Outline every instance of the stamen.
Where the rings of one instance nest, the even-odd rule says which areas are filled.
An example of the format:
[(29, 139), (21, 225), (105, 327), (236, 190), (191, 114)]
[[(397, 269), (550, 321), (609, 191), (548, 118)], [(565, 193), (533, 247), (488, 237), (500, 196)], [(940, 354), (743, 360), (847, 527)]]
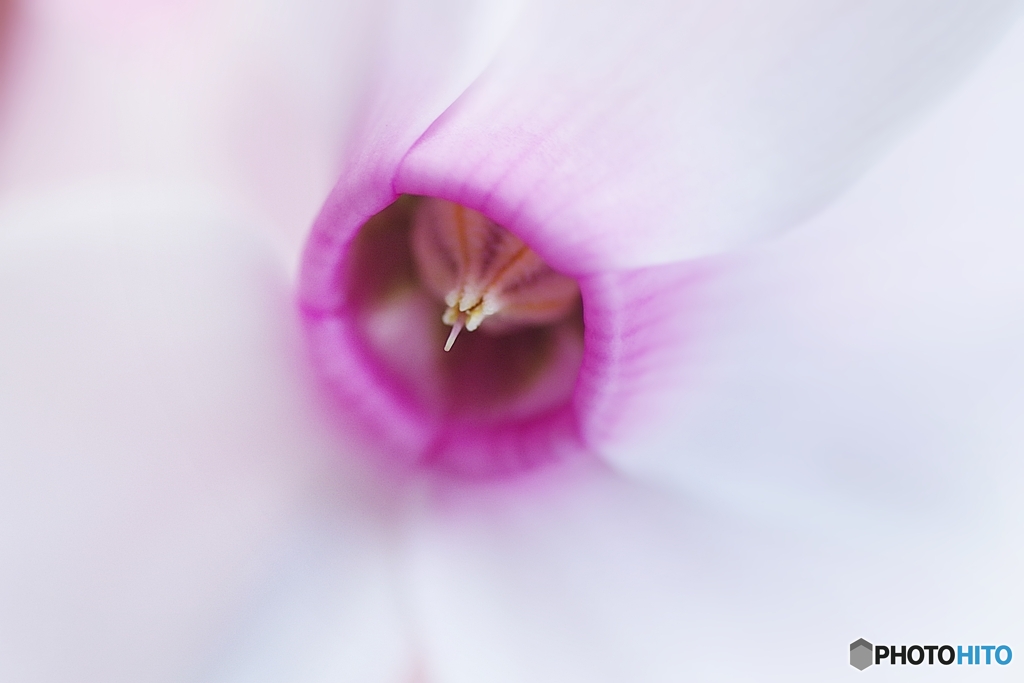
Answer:
[(404, 195), (363, 224), (342, 253), (339, 241), (313, 238), (305, 266), (309, 297), (303, 303), (316, 361), (355, 417), (351, 422), (368, 426), (367, 437), (382, 444), (369, 452), (390, 453), (415, 466), (474, 477), (517, 473), (575, 452), (581, 446), (576, 421), (576, 395), (585, 348), (584, 306), (576, 282), (551, 270), (522, 240), (473, 210), (426, 197)]
[(412, 234), (413, 250), (422, 280), (447, 307), (442, 317), (443, 322), (453, 328), (444, 349), (449, 350), (463, 327), (471, 333), (487, 322), (487, 329), (496, 333), (508, 332), (525, 327), (551, 324), (563, 318), (575, 307), (579, 294), (575, 281), (552, 270), (520, 239), (477, 212), (444, 200), (424, 197), (416, 210)]

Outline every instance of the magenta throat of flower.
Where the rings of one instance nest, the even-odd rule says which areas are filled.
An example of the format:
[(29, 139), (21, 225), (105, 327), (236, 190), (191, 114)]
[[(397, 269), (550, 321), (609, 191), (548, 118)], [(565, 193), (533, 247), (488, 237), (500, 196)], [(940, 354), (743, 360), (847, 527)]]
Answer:
[(583, 353), (583, 314), (577, 282), (549, 268), (537, 254), (513, 234), (474, 210), (440, 199), (404, 196), (366, 222), (356, 235), (347, 254), (345, 297), (363, 348), (387, 387), (426, 419), (436, 424), (438, 432), (495, 429), (503, 433), (544, 419), (546, 415), (569, 411)]

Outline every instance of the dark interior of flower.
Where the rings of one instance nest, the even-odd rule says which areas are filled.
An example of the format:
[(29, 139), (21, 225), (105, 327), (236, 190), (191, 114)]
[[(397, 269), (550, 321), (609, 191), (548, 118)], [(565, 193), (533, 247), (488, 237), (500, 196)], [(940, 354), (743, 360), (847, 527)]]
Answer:
[(537, 417), (566, 406), (571, 398), (583, 352), (583, 319), (579, 291), (575, 281), (550, 269), (526, 244), (479, 213), (440, 199), (404, 196), (364, 224), (354, 240), (348, 256), (348, 297), (365, 350), (391, 385), (429, 418), (487, 425), (513, 423)]

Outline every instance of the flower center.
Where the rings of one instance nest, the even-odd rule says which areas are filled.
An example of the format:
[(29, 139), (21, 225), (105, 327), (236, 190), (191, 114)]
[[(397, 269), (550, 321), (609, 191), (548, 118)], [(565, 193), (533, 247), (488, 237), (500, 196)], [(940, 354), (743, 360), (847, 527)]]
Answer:
[(441, 320), (452, 328), (444, 348), (448, 352), (461, 330), (474, 331), (487, 321), (487, 330), (499, 334), (527, 327), (554, 324), (566, 317), (579, 303), (579, 290), (575, 281), (554, 271), (535, 253), (517, 237), (477, 212), (454, 203), (432, 198), (423, 198), (415, 211), (412, 232), (412, 246), (419, 275), (424, 285), (447, 306)]
[[(541, 443), (540, 431), (574, 432), (571, 401), (583, 354), (582, 306), (578, 287), (574, 279), (554, 271), (521, 239), (474, 210), (440, 199), (404, 196), (368, 221), (357, 233), (346, 256), (344, 289), (356, 334), (374, 372), (384, 380), (379, 385), (422, 422), (432, 437), (421, 458), (443, 462), (446, 467), (479, 471), (507, 470), (542, 458), (536, 453), (523, 453), (523, 442)], [(498, 451), (520, 464), (476, 462), (464, 467), (466, 459), (492, 458), (483, 451)]]

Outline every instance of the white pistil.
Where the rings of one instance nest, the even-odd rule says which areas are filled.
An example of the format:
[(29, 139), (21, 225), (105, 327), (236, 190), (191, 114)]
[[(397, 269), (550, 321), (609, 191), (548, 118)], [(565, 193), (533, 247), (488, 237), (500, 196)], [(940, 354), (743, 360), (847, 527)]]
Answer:
[(463, 327), (470, 332), (475, 331), (487, 320), (493, 318), (494, 324), (488, 322), (488, 330), (505, 331), (557, 322), (572, 310), (580, 294), (575, 281), (552, 270), (518, 238), (477, 212), (444, 200), (425, 197), (417, 208), (413, 223), (412, 246), (421, 279), (448, 306), (441, 319), (453, 328), (444, 347), (449, 350)]
[(447, 352), (451, 349), (455, 341), (463, 327), (465, 316), (460, 314), (453, 325), (444, 347), (444, 351)]

